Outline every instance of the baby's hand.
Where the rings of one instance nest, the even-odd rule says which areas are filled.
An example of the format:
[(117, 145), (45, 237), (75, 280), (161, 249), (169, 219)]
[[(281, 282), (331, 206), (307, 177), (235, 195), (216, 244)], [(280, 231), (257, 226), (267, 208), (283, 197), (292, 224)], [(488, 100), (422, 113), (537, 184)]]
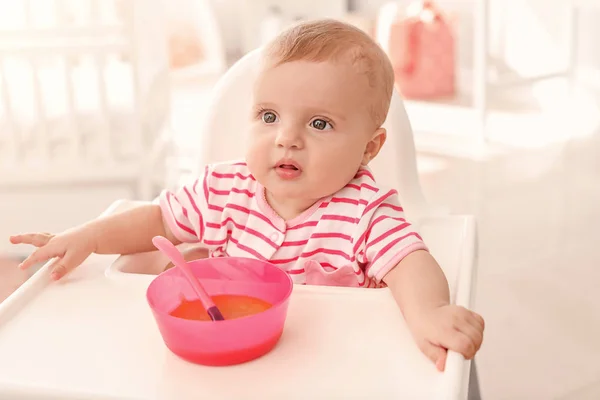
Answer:
[(451, 305), (445, 305), (431, 310), (419, 316), (418, 320), (413, 321), (413, 332), (418, 345), (422, 352), (435, 363), (438, 370), (443, 371), (446, 363), (447, 349), (460, 353), (467, 359), (472, 359), (480, 347), (483, 339), (484, 321), (481, 316), (462, 307)]
[(68, 272), (81, 264), (91, 254), (96, 250), (95, 238), (92, 230), (84, 228), (76, 228), (57, 235), (53, 235), (48, 233), (33, 233), (11, 236), (10, 241), (14, 244), (30, 244), (38, 248), (18, 266), (19, 268), (26, 269), (38, 263), (44, 262), (52, 258), (58, 258), (52, 265), (50, 269), (52, 279), (58, 280)]

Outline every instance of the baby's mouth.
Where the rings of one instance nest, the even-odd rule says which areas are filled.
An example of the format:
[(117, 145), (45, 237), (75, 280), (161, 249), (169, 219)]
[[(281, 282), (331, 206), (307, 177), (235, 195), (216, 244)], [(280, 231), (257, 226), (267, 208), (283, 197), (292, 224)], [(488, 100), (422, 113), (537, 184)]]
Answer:
[(275, 165), (275, 168), (278, 169), (289, 171), (301, 171), (302, 169), (298, 163), (294, 160), (292, 159), (288, 159), (282, 158), (284, 159), (280, 159)]
[(281, 164), (277, 167), (279, 168), (291, 170), (300, 170), (295, 165), (287, 164)]
[(295, 161), (291, 159), (282, 159), (276, 163), (274, 168), (279, 177), (285, 180), (292, 180), (298, 178), (302, 174), (302, 170), (299, 164)]

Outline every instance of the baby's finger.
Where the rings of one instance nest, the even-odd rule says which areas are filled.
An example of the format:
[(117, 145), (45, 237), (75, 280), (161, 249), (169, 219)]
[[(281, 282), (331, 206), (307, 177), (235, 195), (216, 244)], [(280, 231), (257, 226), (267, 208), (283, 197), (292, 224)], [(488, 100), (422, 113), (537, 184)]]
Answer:
[(482, 317), (475, 313), (465, 308), (460, 307), (454, 315), (453, 322), (453, 327), (460, 331), (462, 326), (470, 325), (479, 332), (483, 332), (484, 328), (484, 322)]
[(51, 277), (53, 280), (57, 280), (63, 277), (67, 272), (67, 268), (64, 264), (64, 261), (62, 257), (54, 262), (50, 268), (51, 273)]
[(53, 236), (53, 235), (45, 233), (32, 233), (28, 234), (16, 235), (10, 237), (11, 243), (16, 244), (30, 244), (34, 246), (39, 247), (46, 245)]
[(483, 332), (479, 329), (479, 325), (473, 326), (475, 325), (466, 323), (461, 326), (456, 330), (458, 330), (470, 339), (474, 347), (474, 351), (473, 356), (478, 351), (481, 346), (483, 339)]
[(80, 263), (73, 252), (67, 252), (64, 256), (56, 261), (50, 268), (51, 272), (51, 277), (53, 280), (57, 280), (65, 276), (69, 272), (78, 266)]
[(438, 370), (438, 371), (442, 372), (445, 370), (445, 366), (447, 358), (447, 350), (444, 349), (443, 353), (442, 354), (439, 358), (436, 363), (436, 367)]
[(36, 250), (19, 265), (19, 269), (25, 269), (29, 268), (34, 265), (39, 263), (44, 262), (54, 257), (62, 256), (62, 254), (58, 254), (55, 249), (47, 247), (41, 247)]
[(22, 239), (22, 235), (12, 235), (9, 237), (9, 241), (13, 244), (20, 244)]
[(468, 318), (471, 323), (476, 326), (483, 332), (485, 328), (485, 322), (483, 318), (478, 314), (474, 312), (470, 312), (470, 314)]
[(485, 328), (485, 323), (484, 323), (482, 318), (476, 314), (471, 316), (467, 319), (467, 321), (470, 325), (472, 327), (476, 330), (483, 336), (483, 335)]
[[(424, 340), (420, 346), (421, 351), (425, 354), (425, 356), (431, 360), (436, 366), (438, 370), (442, 371), (445, 364), (445, 358), (446, 350), (439, 346), (433, 344), (426, 340)], [(443, 357), (443, 362), (441, 365), (442, 368), (440, 370), (440, 361)]]
[(457, 330), (453, 329), (447, 331), (443, 336), (443, 338), (439, 344), (448, 349), (459, 353), (463, 355), (466, 359), (470, 359), (475, 355), (476, 349), (474, 344), (470, 337), (463, 333)]

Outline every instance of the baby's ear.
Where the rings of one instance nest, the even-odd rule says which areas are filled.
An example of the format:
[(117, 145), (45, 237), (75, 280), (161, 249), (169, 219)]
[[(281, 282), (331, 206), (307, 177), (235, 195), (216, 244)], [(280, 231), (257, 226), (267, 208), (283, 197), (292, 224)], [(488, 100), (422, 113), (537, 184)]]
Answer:
[(367, 143), (361, 164), (365, 166), (372, 160), (375, 158), (386, 141), (387, 133), (385, 128), (378, 128), (373, 134), (371, 140)]

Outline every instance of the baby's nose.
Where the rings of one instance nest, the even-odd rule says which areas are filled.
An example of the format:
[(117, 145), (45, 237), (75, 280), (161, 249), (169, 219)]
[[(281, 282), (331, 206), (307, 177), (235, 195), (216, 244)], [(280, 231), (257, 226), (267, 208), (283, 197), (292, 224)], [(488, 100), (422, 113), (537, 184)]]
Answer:
[(295, 147), (300, 149), (302, 146), (302, 135), (295, 130), (287, 128), (289, 129), (281, 129), (278, 133), (276, 140), (276, 144), (278, 147), (291, 148)]

